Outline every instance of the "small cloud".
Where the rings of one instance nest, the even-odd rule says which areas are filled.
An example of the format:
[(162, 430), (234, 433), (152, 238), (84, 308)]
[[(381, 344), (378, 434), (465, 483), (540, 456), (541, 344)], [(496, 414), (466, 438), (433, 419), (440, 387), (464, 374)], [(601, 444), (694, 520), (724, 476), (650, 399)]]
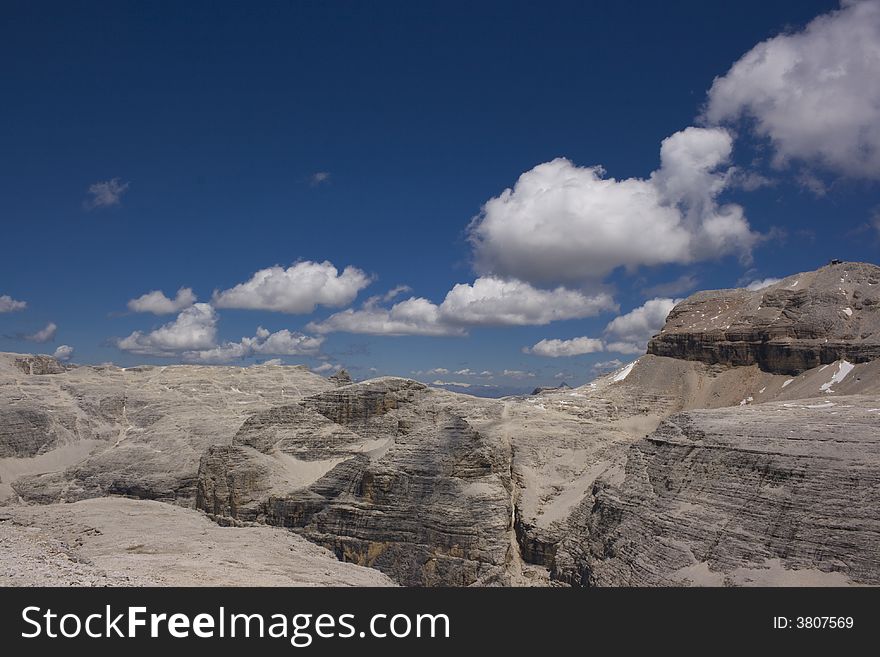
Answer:
[(820, 178), (814, 174), (807, 171), (803, 171), (794, 178), (800, 187), (810, 192), (815, 196), (820, 198), (826, 196), (829, 190), (829, 186)]
[(529, 372), (518, 370), (513, 370), (505, 369), (501, 374), (502, 376), (516, 379), (531, 378), (536, 376), (533, 372)]
[(74, 348), (68, 345), (61, 345), (53, 352), (53, 357), (60, 361), (67, 361), (71, 358), (74, 351)]
[(626, 354), (637, 354), (644, 353), (648, 342), (663, 326), (670, 311), (682, 299), (662, 298), (654, 298), (628, 313), (617, 317), (608, 323), (604, 331), (604, 339), (593, 338), (584, 336), (566, 340), (554, 339), (543, 339), (531, 347), (524, 347), (522, 352), (540, 356), (555, 357), (575, 356), (603, 351)]
[(25, 340), (37, 343), (45, 343), (53, 340), (56, 334), (58, 326), (53, 322), (49, 322), (44, 328), (32, 334), (23, 336)]
[(592, 370), (597, 373), (601, 373), (611, 371), (616, 369), (622, 366), (623, 362), (617, 358), (612, 360), (598, 362), (592, 365)]
[(104, 207), (108, 207), (120, 205), (123, 194), (129, 189), (129, 182), (120, 182), (120, 178), (114, 178), (108, 181), (97, 182), (89, 186), (88, 193), (91, 197), (84, 202), (85, 208), (89, 210)]
[(730, 179), (730, 183), (731, 187), (738, 188), (748, 192), (754, 191), (766, 187), (771, 187), (777, 185), (775, 181), (757, 172), (735, 169), (731, 172)]
[(543, 339), (531, 347), (523, 348), (523, 352), (540, 356), (553, 357), (572, 356), (604, 351), (605, 345), (602, 340), (588, 337), (578, 337), (569, 340), (551, 339)]
[(755, 280), (751, 282), (744, 286), (747, 290), (756, 291), (768, 287), (777, 283), (782, 279), (770, 277), (760, 280)]
[(406, 285), (400, 285), (393, 288), (386, 293), (381, 297), (383, 301), (387, 303), (391, 301), (398, 296), (412, 291), (412, 288)]
[(329, 172), (324, 171), (320, 171), (312, 174), (308, 177), (308, 181), (310, 186), (315, 187), (320, 186), (325, 184), (329, 184), (331, 176)]
[(216, 307), (241, 309), (264, 310), (294, 314), (307, 314), (313, 312), (316, 306), (340, 307), (351, 303), (360, 291), (372, 282), (372, 278), (356, 267), (348, 266), (341, 272), (329, 261), (320, 262), (300, 261), (287, 268), (275, 266), (257, 271), (250, 279), (229, 289), (215, 291), (213, 297)]
[(326, 362), (312, 368), (312, 371), (316, 373), (321, 374), (328, 372), (334, 372), (340, 370), (341, 366)]
[(472, 385), (470, 383), (462, 382), (435, 380), (430, 384), (436, 386), (451, 386), (463, 388), (468, 388)]
[(153, 290), (137, 298), (130, 300), (127, 305), (130, 311), (135, 312), (148, 312), (157, 315), (170, 314), (178, 312), (193, 305), (197, 299), (191, 288), (180, 288), (177, 292), (175, 299), (168, 298), (161, 290)]
[(0, 298), (0, 313), (14, 312), (23, 310), (27, 307), (27, 303), (23, 301), (19, 301), (14, 299), (8, 295), (2, 295)]

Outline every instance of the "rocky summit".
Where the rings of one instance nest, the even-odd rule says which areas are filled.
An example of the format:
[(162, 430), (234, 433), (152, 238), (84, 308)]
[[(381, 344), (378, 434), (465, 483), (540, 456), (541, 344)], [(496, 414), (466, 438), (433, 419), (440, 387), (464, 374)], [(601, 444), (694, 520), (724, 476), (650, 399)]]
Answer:
[(755, 292), (743, 289), (698, 292), (675, 307), (662, 331), (649, 342), (648, 354), (736, 366), (756, 364), (768, 372), (795, 374), (842, 359), (855, 363), (872, 361), (880, 356), (880, 267), (862, 263), (836, 263), (811, 272), (796, 274)]
[(760, 290), (733, 289), (697, 293), (676, 306), (643, 357), (582, 387), (543, 388), (528, 396), (488, 399), (442, 390), (400, 377), (353, 382), (345, 371), (326, 379), (297, 366), (213, 367), (182, 365), (134, 368), (69, 366), (45, 356), (0, 354), (0, 584), (272, 584), (594, 586), (880, 584), (880, 300), (880, 267), (844, 262), (792, 276)]

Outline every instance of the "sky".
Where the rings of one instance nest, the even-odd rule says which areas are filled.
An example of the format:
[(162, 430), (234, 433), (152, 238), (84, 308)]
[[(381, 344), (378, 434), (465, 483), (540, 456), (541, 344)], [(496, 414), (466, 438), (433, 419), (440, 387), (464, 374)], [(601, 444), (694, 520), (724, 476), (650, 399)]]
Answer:
[(0, 237), (0, 351), (50, 353), (74, 363), (304, 364), (325, 375), (345, 366), (357, 380), (389, 373), (478, 393), (497, 395), (565, 382), (576, 386), (638, 357), (676, 301), (697, 290), (752, 286), (821, 266), (832, 258), (880, 263), (880, 2), (740, 1), (735, 3), (451, 2), (6, 2), (0, 28)]

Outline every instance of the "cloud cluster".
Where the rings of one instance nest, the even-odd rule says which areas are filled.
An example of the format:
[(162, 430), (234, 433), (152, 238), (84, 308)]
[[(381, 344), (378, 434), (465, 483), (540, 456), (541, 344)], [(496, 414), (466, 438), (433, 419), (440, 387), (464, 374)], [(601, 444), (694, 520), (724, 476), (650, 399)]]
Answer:
[(718, 205), (718, 195), (727, 187), (731, 170), (727, 166), (732, 148), (732, 136), (724, 129), (690, 127), (665, 139), (661, 146), (661, 166), (647, 179), (608, 179), (602, 166), (578, 167), (562, 157), (539, 165), (521, 175), (513, 188), (488, 201), (469, 227), (469, 238), (474, 250), (477, 271), (521, 280), (537, 285), (597, 282), (618, 267), (683, 263), (734, 253), (747, 256), (759, 238), (750, 228), (739, 205)]
[(198, 299), (191, 288), (180, 288), (174, 299), (170, 299), (161, 290), (153, 290), (128, 302), (127, 307), (133, 312), (143, 312), (159, 315), (176, 313), (193, 305)]
[(162, 356), (173, 357), (186, 350), (210, 349), (215, 347), (217, 315), (213, 307), (206, 303), (197, 303), (183, 310), (176, 319), (148, 333), (137, 331), (117, 341), (118, 348), (124, 351), (141, 355)]
[(273, 333), (260, 326), (253, 337), (243, 337), (239, 342), (216, 343), (218, 316), (214, 308), (208, 303), (197, 303), (181, 311), (176, 319), (148, 333), (136, 331), (116, 343), (121, 350), (140, 355), (163, 357), (180, 357), (189, 362), (225, 362), (260, 355), (316, 355), (324, 339), (320, 337), (309, 336), (284, 329)]
[(572, 356), (604, 351), (606, 346), (602, 340), (588, 337), (579, 337), (568, 340), (554, 339), (543, 339), (530, 348), (524, 349), (524, 352), (536, 355), (551, 357)]
[(799, 32), (779, 35), (758, 44), (736, 62), (726, 74), (716, 79), (709, 92), (703, 118), (712, 125), (747, 118), (757, 134), (770, 140), (774, 150), (774, 164), (783, 166), (793, 161), (815, 163), (836, 173), (857, 178), (880, 179), (880, 17), (880, 0), (843, 1), (841, 9), (818, 17)]
[(644, 353), (647, 343), (663, 326), (669, 313), (679, 300), (667, 298), (654, 298), (631, 311), (614, 319), (605, 327), (603, 339), (584, 337), (578, 337), (566, 340), (558, 339), (543, 339), (531, 347), (526, 347), (522, 351), (535, 355), (549, 357), (560, 357), (580, 355), (599, 352), (609, 352), (625, 354), (639, 354)]
[(590, 295), (560, 287), (550, 290), (539, 289), (521, 281), (488, 276), (476, 279), (472, 284), (456, 284), (439, 305), (420, 297), (411, 297), (388, 308), (380, 306), (378, 297), (371, 298), (360, 310), (350, 309), (332, 315), (324, 321), (309, 323), (307, 330), (319, 333), (340, 332), (392, 335), (464, 336), (469, 326), (544, 325), (554, 321), (587, 317), (618, 308), (608, 293)]
[(59, 345), (53, 353), (53, 357), (60, 361), (64, 362), (69, 361), (73, 354), (74, 348), (68, 345)]
[(0, 298), (0, 313), (14, 312), (23, 310), (27, 307), (27, 303), (23, 301), (14, 300), (10, 295), (2, 295)]
[(330, 261), (321, 262), (301, 261), (288, 268), (276, 266), (257, 271), (249, 280), (226, 290), (213, 292), (213, 304), (219, 308), (235, 308), (273, 311), (294, 314), (304, 314), (313, 312), (317, 305), (339, 307), (352, 303), (359, 291), (371, 283), (371, 278), (358, 268), (348, 266), (340, 273)]
[(37, 343), (45, 343), (54, 340), (58, 327), (54, 322), (48, 322), (44, 328), (34, 333), (23, 336), (25, 340)]
[(284, 329), (273, 333), (262, 327), (258, 327), (255, 337), (244, 337), (238, 342), (227, 342), (209, 349), (193, 350), (185, 351), (182, 355), (183, 359), (192, 362), (204, 362), (208, 363), (227, 362), (259, 355), (284, 355), (288, 356), (301, 355), (313, 356), (318, 353), (324, 339), (320, 337), (310, 336)]
[(129, 189), (129, 182), (120, 182), (120, 178), (114, 178), (108, 181), (97, 182), (89, 186), (88, 193), (91, 198), (87, 199), (84, 204), (87, 209), (115, 206), (120, 204), (123, 194)]

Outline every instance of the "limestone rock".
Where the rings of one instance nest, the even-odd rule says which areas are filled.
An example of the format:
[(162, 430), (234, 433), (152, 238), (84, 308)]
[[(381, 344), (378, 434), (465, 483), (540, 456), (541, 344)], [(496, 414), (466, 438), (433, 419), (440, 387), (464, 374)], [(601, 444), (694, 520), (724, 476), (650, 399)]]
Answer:
[(775, 284), (757, 291), (743, 289), (697, 292), (672, 310), (662, 331), (649, 342), (648, 354), (736, 366), (757, 364), (764, 370), (776, 373), (794, 374), (842, 359), (855, 363), (866, 362), (880, 358), (880, 267), (871, 264), (843, 262), (786, 278)]
[(880, 569), (877, 565), (877, 538), (880, 527), (880, 413), (876, 397), (842, 396), (836, 398), (687, 412), (665, 420), (653, 434), (629, 448), (625, 469), (604, 473), (572, 518), (570, 535), (559, 544), (555, 576), (571, 584), (643, 586), (669, 585), (792, 584), (880, 584)]
[(198, 507), (213, 514), (287, 527), (333, 550), (341, 559), (382, 570), (402, 585), (466, 585), (503, 578), (512, 543), (512, 492), (509, 443), (501, 439), (491, 439), (471, 427), (445, 395), (414, 381), (390, 378), (356, 384), (304, 398), (300, 403), (253, 415), (237, 433), (230, 448), (214, 447), (203, 457), (199, 472)]
[[(268, 409), (332, 387), (327, 380), (300, 367), (255, 366), (246, 368), (234, 367), (180, 366), (121, 368), (110, 366), (72, 368), (56, 374), (32, 375), (40, 362), (14, 354), (0, 354), (0, 501), (13, 494), (38, 502), (71, 501), (112, 494), (170, 501), (193, 506), (198, 463), (207, 446), (227, 444), (249, 414)], [(16, 463), (4, 462), (2, 457), (18, 457)], [(20, 364), (23, 360), (29, 364), (25, 371)]]
[(195, 511), (157, 502), (103, 497), (74, 503), (37, 506), (0, 507), (0, 586), (390, 586), (394, 583), (377, 571), (340, 562), (328, 551), (286, 531), (268, 527), (221, 527)]

